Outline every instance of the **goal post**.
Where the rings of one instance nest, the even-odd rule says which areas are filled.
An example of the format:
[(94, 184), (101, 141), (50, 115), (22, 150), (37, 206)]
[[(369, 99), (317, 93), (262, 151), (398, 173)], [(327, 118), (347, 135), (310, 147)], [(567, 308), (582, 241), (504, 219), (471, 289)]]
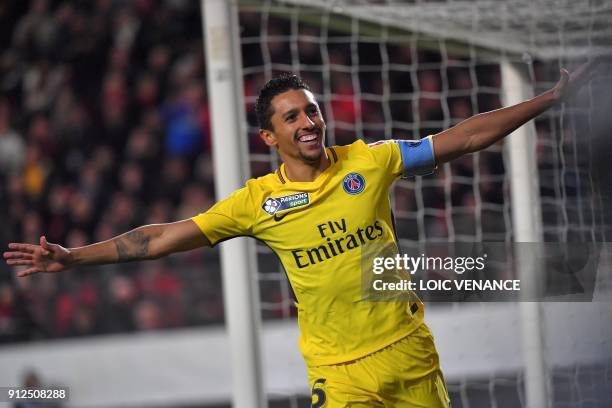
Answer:
[[(248, 148), (244, 123), (245, 113), (244, 109), (240, 52), (234, 44), (239, 44), (236, 3), (228, 0), (201, 0), (201, 5), (207, 72), (207, 81), (211, 113), (213, 154), (216, 194), (217, 201), (222, 199), (243, 186), (250, 173), (248, 165)], [(257, 265), (253, 243), (243, 237), (221, 243), (221, 263), (226, 323), (230, 343), (233, 407), (266, 408), (267, 404), (264, 391), (261, 358), (260, 334), (259, 293), (256, 283)]]
[[(539, 195), (538, 168), (536, 158), (537, 137), (534, 122), (530, 121), (516, 130), (506, 138), (505, 144), (509, 165), (511, 199), (512, 207), (512, 222), (514, 231), (513, 240), (518, 243), (534, 243), (525, 253), (518, 253), (524, 246), (516, 244), (514, 257), (518, 266), (521, 283), (524, 287), (532, 290), (539, 287), (541, 265), (539, 263), (541, 256), (537, 250), (537, 243), (542, 242), (542, 219)], [(548, 384), (544, 358), (542, 319), (542, 311), (538, 302), (528, 301), (534, 297), (527, 294), (527, 298), (522, 300), (519, 307), (522, 350), (523, 354), (526, 402), (526, 408), (549, 407), (548, 394)], [(507, 58), (503, 58), (500, 63), (503, 100), (505, 106), (513, 105), (534, 97), (529, 73), (524, 64), (513, 63)]]

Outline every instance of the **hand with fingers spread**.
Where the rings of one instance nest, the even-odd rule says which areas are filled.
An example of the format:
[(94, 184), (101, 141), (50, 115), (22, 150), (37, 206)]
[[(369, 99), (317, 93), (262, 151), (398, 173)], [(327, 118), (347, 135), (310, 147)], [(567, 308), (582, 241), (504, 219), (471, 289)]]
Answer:
[(552, 91), (556, 102), (560, 102), (570, 97), (575, 94), (587, 83), (592, 79), (597, 72), (598, 67), (603, 63), (610, 60), (610, 57), (597, 57), (583, 64), (570, 73), (564, 68), (561, 69), (561, 77), (555, 86)]
[(435, 154), (435, 162), (439, 165), (465, 155), (485, 149), (505, 137), (524, 124), (559, 103), (569, 98), (575, 94), (596, 75), (600, 65), (611, 62), (612, 57), (598, 57), (580, 66), (571, 73), (564, 69), (561, 70), (561, 78), (553, 88), (529, 100), (507, 107), (475, 115), (456, 125), (433, 136), (433, 150)]
[(17, 276), (22, 277), (41, 272), (48, 273), (53, 273), (62, 271), (69, 268), (72, 263), (72, 257), (69, 250), (59, 245), (49, 243), (44, 236), (41, 236), (39, 245), (28, 244), (24, 243), (10, 243), (8, 248), (12, 250), (4, 253), (4, 257), (8, 265), (19, 266), (27, 266), (27, 268), (18, 272)]

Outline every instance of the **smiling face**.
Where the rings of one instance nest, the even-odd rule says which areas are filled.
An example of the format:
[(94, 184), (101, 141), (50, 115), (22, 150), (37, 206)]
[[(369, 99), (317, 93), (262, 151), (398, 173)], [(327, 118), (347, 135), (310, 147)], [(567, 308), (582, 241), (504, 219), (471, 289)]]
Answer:
[(260, 129), (260, 136), (268, 146), (276, 146), (283, 160), (296, 159), (311, 163), (317, 162), (324, 156), (324, 142), (326, 126), (320, 110), (312, 92), (304, 89), (292, 89), (275, 96), (271, 101), (271, 106), (273, 113), (270, 119), (272, 130)]

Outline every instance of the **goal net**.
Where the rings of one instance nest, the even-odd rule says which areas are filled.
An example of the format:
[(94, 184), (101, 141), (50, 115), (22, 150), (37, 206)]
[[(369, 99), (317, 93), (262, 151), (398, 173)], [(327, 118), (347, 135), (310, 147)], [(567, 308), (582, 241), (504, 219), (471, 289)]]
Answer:
[[(605, 1), (518, 0), (501, 2), (483, 0), (467, 1), (321, 0), (251, 1), (238, 1), (242, 60), (252, 177), (263, 175), (279, 167), (279, 157), (259, 140), (253, 106), (260, 86), (280, 72), (299, 74), (312, 88), (327, 120), (327, 145), (346, 144), (360, 138), (368, 142), (384, 139), (414, 139), (437, 133), (473, 115), (503, 106), (505, 91), (502, 64), (514, 64), (526, 73), (527, 85), (535, 95), (555, 85), (561, 67), (571, 69), (595, 55), (612, 55), (612, 4)], [(593, 102), (604, 100), (610, 74), (598, 77), (574, 101), (546, 112), (535, 120), (536, 171), (531, 175), (538, 188), (542, 238), (546, 242), (583, 242), (600, 245), (596, 290), (603, 300), (610, 294), (610, 252), (604, 250), (610, 232), (602, 181), (597, 175), (596, 149), (602, 148), (595, 130), (605, 116), (605, 106)], [(433, 176), (398, 181), (391, 192), (400, 244), (403, 248), (418, 248), (431, 243), (466, 242), (507, 243), (508, 256), (499, 258), (510, 268), (513, 264), (511, 243), (515, 236), (508, 154), (502, 142), (485, 150), (441, 166)], [(521, 317), (516, 303), (429, 303), (426, 319), (435, 334), (454, 407), (528, 407), (525, 394), (526, 365), (520, 343)], [(545, 396), (553, 407), (605, 407), (612, 392), (612, 338), (610, 302), (542, 303), (537, 306), (542, 318), (540, 358), (545, 362)], [(291, 289), (275, 255), (262, 245), (257, 246), (262, 316), (265, 322), (295, 319)], [(271, 385), (271, 399), (287, 406), (308, 406), (308, 389), (304, 383), (303, 389)]]

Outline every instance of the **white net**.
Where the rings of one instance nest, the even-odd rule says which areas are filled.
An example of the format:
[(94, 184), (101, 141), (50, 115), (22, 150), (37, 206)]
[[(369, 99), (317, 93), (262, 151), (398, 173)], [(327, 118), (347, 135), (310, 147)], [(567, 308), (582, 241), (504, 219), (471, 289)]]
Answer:
[[(590, 55), (610, 53), (612, 5), (605, 2), (456, 1), (414, 2), (386, 1), (266, 1), (239, 1), (243, 69), (248, 117), (252, 176), (259, 176), (274, 170), (279, 164), (278, 156), (259, 141), (253, 107), (260, 86), (280, 72), (295, 72), (309, 83), (323, 109), (328, 128), (328, 145), (347, 144), (358, 138), (369, 142), (387, 138), (414, 139), (441, 131), (477, 113), (500, 108), (502, 88), (499, 63), (504, 58), (524, 64), (530, 72), (535, 94), (554, 86), (562, 66), (570, 69)], [(392, 196), (400, 245), (405, 249), (438, 242), (512, 242), (513, 234), (508, 176), (502, 143), (442, 166), (433, 176), (400, 181), (395, 185)], [(511, 343), (519, 329), (515, 305), (449, 305), (429, 304), (427, 320), (436, 336), (454, 407), (525, 407), (523, 371), (519, 345)], [(606, 234), (601, 195), (593, 174), (591, 125), (600, 107), (591, 105), (605, 79), (601, 79), (584, 93), (579, 103), (549, 111), (536, 120), (539, 179), (545, 241), (603, 242)], [(612, 389), (611, 360), (595, 362), (602, 354), (612, 358), (609, 326), (610, 308), (598, 306), (591, 315), (597, 341), (588, 344), (598, 353), (587, 353), (571, 317), (582, 316), (573, 305), (559, 304), (544, 308), (548, 337), (563, 332), (574, 340), (560, 345), (553, 339), (545, 338), (545, 358), (549, 372), (548, 398), (555, 407), (605, 407)], [(259, 275), (263, 319), (294, 319), (295, 313), (290, 287), (275, 255), (264, 245), (258, 245)], [(307, 385), (286, 396), (288, 406), (308, 406)], [(511, 266), (510, 256), (501, 260)], [(572, 358), (559, 357), (567, 352)]]
[(338, 0), (331, 2), (320, 0), (305, 1), (301, 0), (285, 0), (284, 3), (325, 8), (363, 20), (429, 35), (435, 38), (471, 44), (477, 46), (518, 54), (526, 52), (540, 59), (549, 59), (563, 57), (582, 57), (594, 54), (609, 53), (612, 47), (612, 28), (609, 23), (612, 18), (612, 4), (604, 0), (595, 1), (585, 0), (514, 0), (501, 2), (493, 0), (411, 0), (404, 1), (392, 0)]

